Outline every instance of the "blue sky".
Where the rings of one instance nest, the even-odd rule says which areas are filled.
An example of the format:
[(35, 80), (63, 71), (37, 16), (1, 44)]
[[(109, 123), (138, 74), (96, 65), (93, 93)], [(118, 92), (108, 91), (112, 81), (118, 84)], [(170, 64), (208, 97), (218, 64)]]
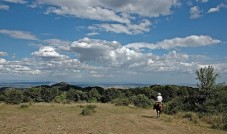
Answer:
[(210, 65), (214, 67), (216, 72), (220, 74), (219, 82), (227, 82), (227, 54), (226, 56), (227, 44), (227, 0), (124, 0), (126, 1), (118, 0), (0, 0), (0, 81), (4, 82), (25, 81), (50, 81), (57, 82), (61, 81), (72, 82), (106, 82), (137, 83), (160, 84), (179, 84), (183, 83), (196, 84), (195, 75), (196, 69)]

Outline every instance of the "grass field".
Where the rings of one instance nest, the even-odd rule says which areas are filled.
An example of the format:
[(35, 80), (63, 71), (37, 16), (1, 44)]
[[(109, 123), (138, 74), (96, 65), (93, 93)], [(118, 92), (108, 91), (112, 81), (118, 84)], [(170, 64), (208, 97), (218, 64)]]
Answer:
[(162, 134), (206, 134), (222, 134), (227, 133), (224, 131), (214, 130), (197, 123), (198, 124), (194, 124), (186, 119), (180, 119), (173, 116), (163, 115), (159, 118), (156, 118), (156, 113), (151, 109), (146, 109), (131, 107), (115, 106), (111, 104), (105, 104), (95, 103), (91, 105), (96, 105), (95, 112), (90, 115), (86, 116), (81, 115), (82, 107), (90, 104), (84, 103), (63, 104), (49, 103), (43, 103), (25, 104), (24, 107), (20, 105), (7, 105), (0, 102), (0, 134), (14, 134), (12, 133), (19, 134), (24, 133), (33, 134), (37, 133), (38, 134), (153, 134), (159, 133)]

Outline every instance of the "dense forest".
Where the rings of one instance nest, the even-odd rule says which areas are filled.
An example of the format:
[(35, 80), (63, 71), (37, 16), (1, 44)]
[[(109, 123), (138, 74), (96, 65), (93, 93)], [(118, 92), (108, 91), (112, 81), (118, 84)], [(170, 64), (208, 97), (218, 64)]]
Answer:
[[(67, 83), (63, 82), (52, 85), (43, 85), (34, 87), (26, 88), (14, 88), (6, 87), (0, 88), (0, 102), (4, 102), (8, 104), (14, 104), (38, 102), (52, 102), (61, 103), (65, 104), (75, 102), (81, 102), (92, 103), (96, 102), (103, 103), (112, 103), (116, 105), (126, 106), (131, 105), (144, 108), (151, 108), (155, 102), (156, 97), (157, 93), (161, 93), (164, 99), (163, 101), (165, 106), (164, 112), (171, 115), (176, 114), (180, 112), (189, 112), (196, 113), (197, 117), (203, 120), (212, 125), (213, 128), (215, 128), (227, 130), (227, 86), (223, 84), (215, 84), (215, 79), (218, 75), (214, 73), (215, 72), (209, 72), (209, 68), (212, 71), (213, 68), (209, 66), (208, 68), (202, 68), (196, 71), (197, 78), (199, 81), (197, 88), (193, 87), (186, 86), (168, 85), (152, 85), (147, 87), (127, 88), (129, 89), (111, 88), (106, 89), (97, 86), (93, 87), (87, 87), (83, 88), (78, 86), (71, 85)], [(192, 118), (192, 114), (188, 114), (188, 118)], [(211, 74), (211, 77), (207, 77), (210, 75)]]

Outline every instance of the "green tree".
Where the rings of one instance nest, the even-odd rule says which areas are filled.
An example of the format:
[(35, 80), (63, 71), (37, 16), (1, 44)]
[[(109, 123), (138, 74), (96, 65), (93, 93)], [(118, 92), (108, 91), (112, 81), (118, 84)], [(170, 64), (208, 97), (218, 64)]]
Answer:
[(43, 101), (41, 94), (41, 88), (29, 88), (24, 90), (24, 95), (25, 99), (29, 100), (27, 101), (41, 102)]
[(50, 102), (54, 100), (56, 96), (60, 95), (59, 94), (59, 90), (56, 88), (42, 88), (40, 94), (41, 92), (42, 99), (46, 102)]
[(212, 66), (208, 66), (208, 67), (201, 68), (197, 70), (196, 71), (196, 75), (197, 75), (196, 79), (200, 81), (197, 84), (197, 85), (199, 89), (196, 94), (195, 93), (192, 97), (193, 102), (195, 106), (195, 108), (194, 109), (199, 112), (207, 112), (214, 111), (215, 107), (211, 105), (213, 105), (216, 103), (215, 99), (216, 89), (215, 91), (216, 85), (216, 79), (217, 79), (219, 75), (215, 72), (213, 67)]
[(100, 100), (101, 96), (98, 91), (94, 88), (90, 90), (88, 94), (89, 100), (91, 102), (95, 102)]
[(213, 67), (212, 66), (208, 66), (208, 67), (201, 68), (197, 70), (196, 71), (196, 75), (197, 75), (196, 79), (199, 80), (199, 84), (198, 82), (197, 85), (200, 89), (205, 90), (210, 90), (214, 88), (216, 83), (216, 80), (219, 75), (215, 72)]
[(87, 93), (79, 90), (76, 90), (72, 88), (66, 93), (66, 98), (71, 101), (80, 101), (84, 100), (87, 101), (88, 100), (88, 96)]

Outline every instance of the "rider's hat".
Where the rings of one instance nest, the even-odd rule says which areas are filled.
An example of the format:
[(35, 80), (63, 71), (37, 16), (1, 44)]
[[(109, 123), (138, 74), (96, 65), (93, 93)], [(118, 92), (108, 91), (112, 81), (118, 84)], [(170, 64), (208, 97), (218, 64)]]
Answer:
[(161, 96), (161, 93), (158, 93), (158, 96)]

